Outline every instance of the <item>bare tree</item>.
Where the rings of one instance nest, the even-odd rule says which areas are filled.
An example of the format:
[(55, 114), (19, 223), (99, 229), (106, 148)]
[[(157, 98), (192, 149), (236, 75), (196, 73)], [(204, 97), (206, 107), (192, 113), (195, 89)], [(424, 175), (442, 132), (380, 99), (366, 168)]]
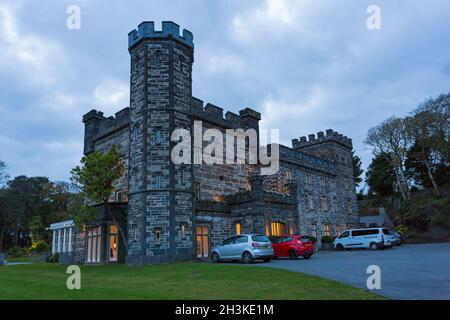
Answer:
[(406, 158), (409, 140), (407, 139), (406, 127), (404, 119), (395, 117), (391, 117), (379, 125), (369, 129), (366, 139), (364, 143), (370, 147), (374, 156), (387, 155), (386, 159), (394, 168), (397, 184), (403, 199), (405, 200), (410, 199), (410, 192), (408, 180), (405, 174), (404, 163)]

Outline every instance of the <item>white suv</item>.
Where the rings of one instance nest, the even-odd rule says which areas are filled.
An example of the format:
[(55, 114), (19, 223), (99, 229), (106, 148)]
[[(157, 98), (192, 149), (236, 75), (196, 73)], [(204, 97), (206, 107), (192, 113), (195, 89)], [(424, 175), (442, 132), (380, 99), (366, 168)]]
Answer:
[(333, 248), (339, 251), (346, 249), (357, 248), (369, 248), (373, 250), (379, 249), (383, 249), (387, 247), (392, 247), (391, 240), (388, 229), (384, 228), (366, 228), (364, 229), (352, 229), (344, 231), (341, 235), (334, 240), (333, 244)]

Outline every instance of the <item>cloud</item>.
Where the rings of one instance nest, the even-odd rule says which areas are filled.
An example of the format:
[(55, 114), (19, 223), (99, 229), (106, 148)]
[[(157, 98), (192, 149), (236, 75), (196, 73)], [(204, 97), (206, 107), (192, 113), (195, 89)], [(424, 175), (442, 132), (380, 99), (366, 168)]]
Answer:
[(56, 84), (60, 74), (67, 74), (69, 69), (68, 62), (65, 58), (67, 55), (58, 43), (45, 37), (21, 31), (15, 16), (15, 12), (21, 7), (20, 3), (14, 6), (9, 4), (0, 4), (0, 74), (19, 76), (22, 85), (25, 83), (34, 86), (48, 86)]
[(102, 110), (113, 113), (119, 110), (118, 108), (128, 106), (129, 102), (129, 84), (119, 81), (115, 79), (110, 79), (102, 81), (99, 85), (98, 84), (95, 88), (93, 92), (93, 103), (96, 105), (101, 106)]

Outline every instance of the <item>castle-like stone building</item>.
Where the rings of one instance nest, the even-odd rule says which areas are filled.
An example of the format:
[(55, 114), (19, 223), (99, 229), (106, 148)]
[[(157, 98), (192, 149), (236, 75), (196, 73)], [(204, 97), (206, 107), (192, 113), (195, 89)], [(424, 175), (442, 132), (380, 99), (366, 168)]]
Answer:
[(77, 232), (71, 249), (77, 262), (89, 263), (126, 261), (130, 265), (207, 258), (212, 246), (237, 233), (258, 233), (270, 235), (289, 234), (306, 234), (320, 238), (325, 235), (334, 236), (346, 228), (357, 224), (357, 203), (352, 167), (352, 140), (332, 130), (292, 140), (292, 147), (279, 145), (280, 165), (279, 173), (269, 176), (258, 175), (258, 164), (222, 165), (173, 164), (170, 153), (176, 142), (170, 141), (173, 129), (184, 128), (192, 131), (194, 121), (202, 121), (203, 130), (213, 128), (223, 131), (230, 128), (252, 128), (259, 132), (260, 113), (247, 107), (237, 114), (229, 111), (224, 114), (224, 109), (192, 97), (192, 66), (194, 62), (193, 34), (185, 29), (180, 36), (179, 26), (172, 22), (162, 22), (162, 31), (155, 31), (154, 22), (143, 22), (128, 35), (128, 47), (131, 58), (130, 106), (117, 112), (114, 117), (105, 117), (101, 111), (92, 110), (83, 116), (85, 128), (84, 153), (104, 152), (113, 144), (119, 147), (126, 168), (124, 176), (114, 184), (115, 192), (111, 197), (116, 217), (126, 234), (126, 245), (121, 240), (117, 227), (99, 206), (99, 220), (81, 232)]

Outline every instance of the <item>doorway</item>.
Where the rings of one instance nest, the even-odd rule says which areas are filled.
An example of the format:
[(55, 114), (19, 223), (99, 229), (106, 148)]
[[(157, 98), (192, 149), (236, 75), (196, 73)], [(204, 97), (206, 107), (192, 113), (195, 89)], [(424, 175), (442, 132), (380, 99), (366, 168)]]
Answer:
[(111, 224), (110, 226), (109, 224), (109, 231), (108, 252), (108, 261), (111, 262), (117, 262), (118, 260), (118, 230), (116, 225), (115, 224)]
[(209, 256), (209, 238), (210, 234), (209, 230), (209, 226), (205, 225), (198, 225), (200, 226), (196, 226), (196, 231), (197, 253), (197, 258), (208, 258)]

